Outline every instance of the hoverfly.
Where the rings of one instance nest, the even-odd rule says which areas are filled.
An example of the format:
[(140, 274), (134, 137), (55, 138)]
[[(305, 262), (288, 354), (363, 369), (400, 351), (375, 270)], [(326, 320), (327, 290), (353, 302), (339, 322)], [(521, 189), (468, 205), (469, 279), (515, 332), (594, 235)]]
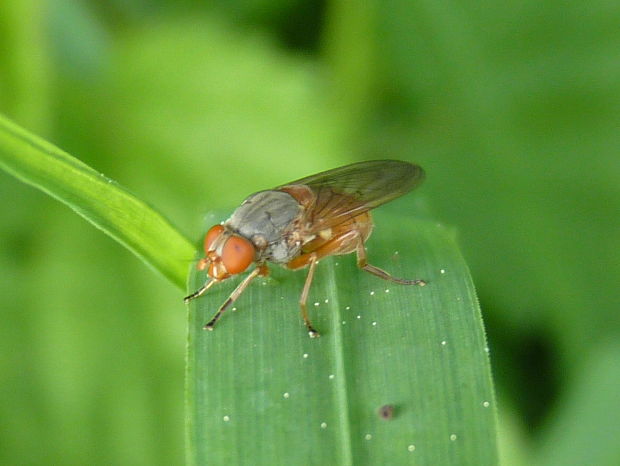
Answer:
[(282, 185), (273, 189), (252, 194), (236, 209), (228, 220), (209, 229), (204, 239), (205, 257), (198, 262), (197, 270), (208, 270), (208, 278), (204, 285), (184, 299), (186, 303), (200, 296), (217, 283), (243, 272), (254, 263), (255, 267), (237, 287), (205, 326), (205, 330), (212, 330), (224, 311), (235, 301), (255, 277), (268, 275), (268, 262), (279, 264), (293, 271), (308, 266), (308, 272), (299, 302), (302, 317), (311, 338), (320, 336), (309, 320), (306, 303), (317, 263), (323, 257), (356, 252), (358, 267), (383, 279), (405, 285), (425, 285), (426, 281), (419, 279), (408, 280), (394, 277), (387, 272), (368, 263), (364, 244), (370, 235), (373, 227), (370, 210), (405, 194), (420, 184), (425, 177), (422, 167), (405, 162), (392, 160), (380, 160), (355, 163), (323, 172)]

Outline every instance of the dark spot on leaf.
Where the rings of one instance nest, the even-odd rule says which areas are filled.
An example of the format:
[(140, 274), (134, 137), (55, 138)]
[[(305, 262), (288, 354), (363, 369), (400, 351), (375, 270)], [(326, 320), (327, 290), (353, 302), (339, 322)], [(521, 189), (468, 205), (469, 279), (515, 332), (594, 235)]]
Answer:
[(394, 413), (395, 409), (393, 405), (382, 405), (378, 410), (378, 414), (380, 418), (386, 420), (390, 420), (394, 417)]

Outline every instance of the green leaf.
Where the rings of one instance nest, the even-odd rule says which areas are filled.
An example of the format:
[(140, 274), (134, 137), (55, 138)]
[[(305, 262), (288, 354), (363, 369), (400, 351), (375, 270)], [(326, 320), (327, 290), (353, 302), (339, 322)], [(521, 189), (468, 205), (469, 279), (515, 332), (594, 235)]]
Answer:
[(618, 395), (620, 384), (620, 343), (615, 339), (603, 339), (596, 343), (591, 351), (584, 355), (576, 375), (568, 389), (554, 404), (554, 411), (547, 424), (543, 427), (535, 449), (534, 461), (528, 462), (537, 466), (572, 465), (620, 465), (620, 444), (618, 440), (620, 433)]
[[(188, 460), (189, 464), (412, 464), (434, 464), (488, 465), (497, 464), (495, 403), (484, 331), (473, 284), (450, 231), (435, 223), (378, 212), (375, 232), (367, 244), (370, 262), (400, 277), (429, 279), (426, 287), (404, 286), (390, 283), (357, 269), (353, 255), (328, 258), (319, 264), (309, 299), (311, 318), (322, 337), (310, 340), (300, 317), (297, 304), (306, 274), (273, 267), (269, 278), (256, 280), (235, 303), (236, 311), (227, 311), (212, 333), (201, 329), (239, 281), (225, 282), (190, 304), (187, 387)], [(206, 280), (203, 272), (194, 272), (188, 281), (192, 292)], [(394, 406), (393, 419), (386, 420), (377, 415), (380, 406)]]
[(34, 186), (66, 204), (81, 216), (125, 246), (151, 267), (161, 273), (177, 285), (183, 287), (186, 280), (187, 264), (195, 254), (195, 247), (163, 217), (152, 208), (110, 179), (59, 149), (27, 131), (0, 115), (0, 167), (26, 183)]

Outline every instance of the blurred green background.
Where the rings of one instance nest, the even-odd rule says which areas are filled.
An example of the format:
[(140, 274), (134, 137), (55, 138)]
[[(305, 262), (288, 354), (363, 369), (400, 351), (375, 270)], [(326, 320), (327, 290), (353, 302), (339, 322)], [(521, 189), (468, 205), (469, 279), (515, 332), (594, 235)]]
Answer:
[[(249, 193), (339, 165), (370, 158), (398, 158), (417, 162), (427, 170), (428, 180), (416, 195), (441, 222), (456, 226), (476, 283), (487, 328), (500, 411), (500, 443), (503, 465), (620, 465), (620, 296), (620, 3), (614, 0), (521, 2), (375, 0), (368, 2), (280, 0), (158, 1), (0, 0), (0, 111), (119, 182), (158, 208), (192, 239), (199, 240), (206, 211), (233, 208)], [(183, 464), (185, 312), (181, 291), (148, 269), (135, 257), (51, 198), (0, 172), (0, 304), (0, 464)]]

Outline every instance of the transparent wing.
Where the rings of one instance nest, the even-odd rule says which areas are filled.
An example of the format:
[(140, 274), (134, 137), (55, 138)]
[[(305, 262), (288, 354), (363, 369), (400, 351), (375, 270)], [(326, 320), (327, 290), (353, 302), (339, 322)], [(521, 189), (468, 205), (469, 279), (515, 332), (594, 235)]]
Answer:
[(279, 189), (289, 186), (302, 185), (309, 186), (316, 196), (316, 200), (307, 213), (307, 219), (312, 225), (311, 230), (314, 232), (337, 225), (360, 214), (377, 207), (407, 193), (419, 185), (424, 179), (424, 172), (421, 167), (407, 162), (391, 160), (380, 160), (355, 163), (323, 172), (288, 183), (275, 189)]

